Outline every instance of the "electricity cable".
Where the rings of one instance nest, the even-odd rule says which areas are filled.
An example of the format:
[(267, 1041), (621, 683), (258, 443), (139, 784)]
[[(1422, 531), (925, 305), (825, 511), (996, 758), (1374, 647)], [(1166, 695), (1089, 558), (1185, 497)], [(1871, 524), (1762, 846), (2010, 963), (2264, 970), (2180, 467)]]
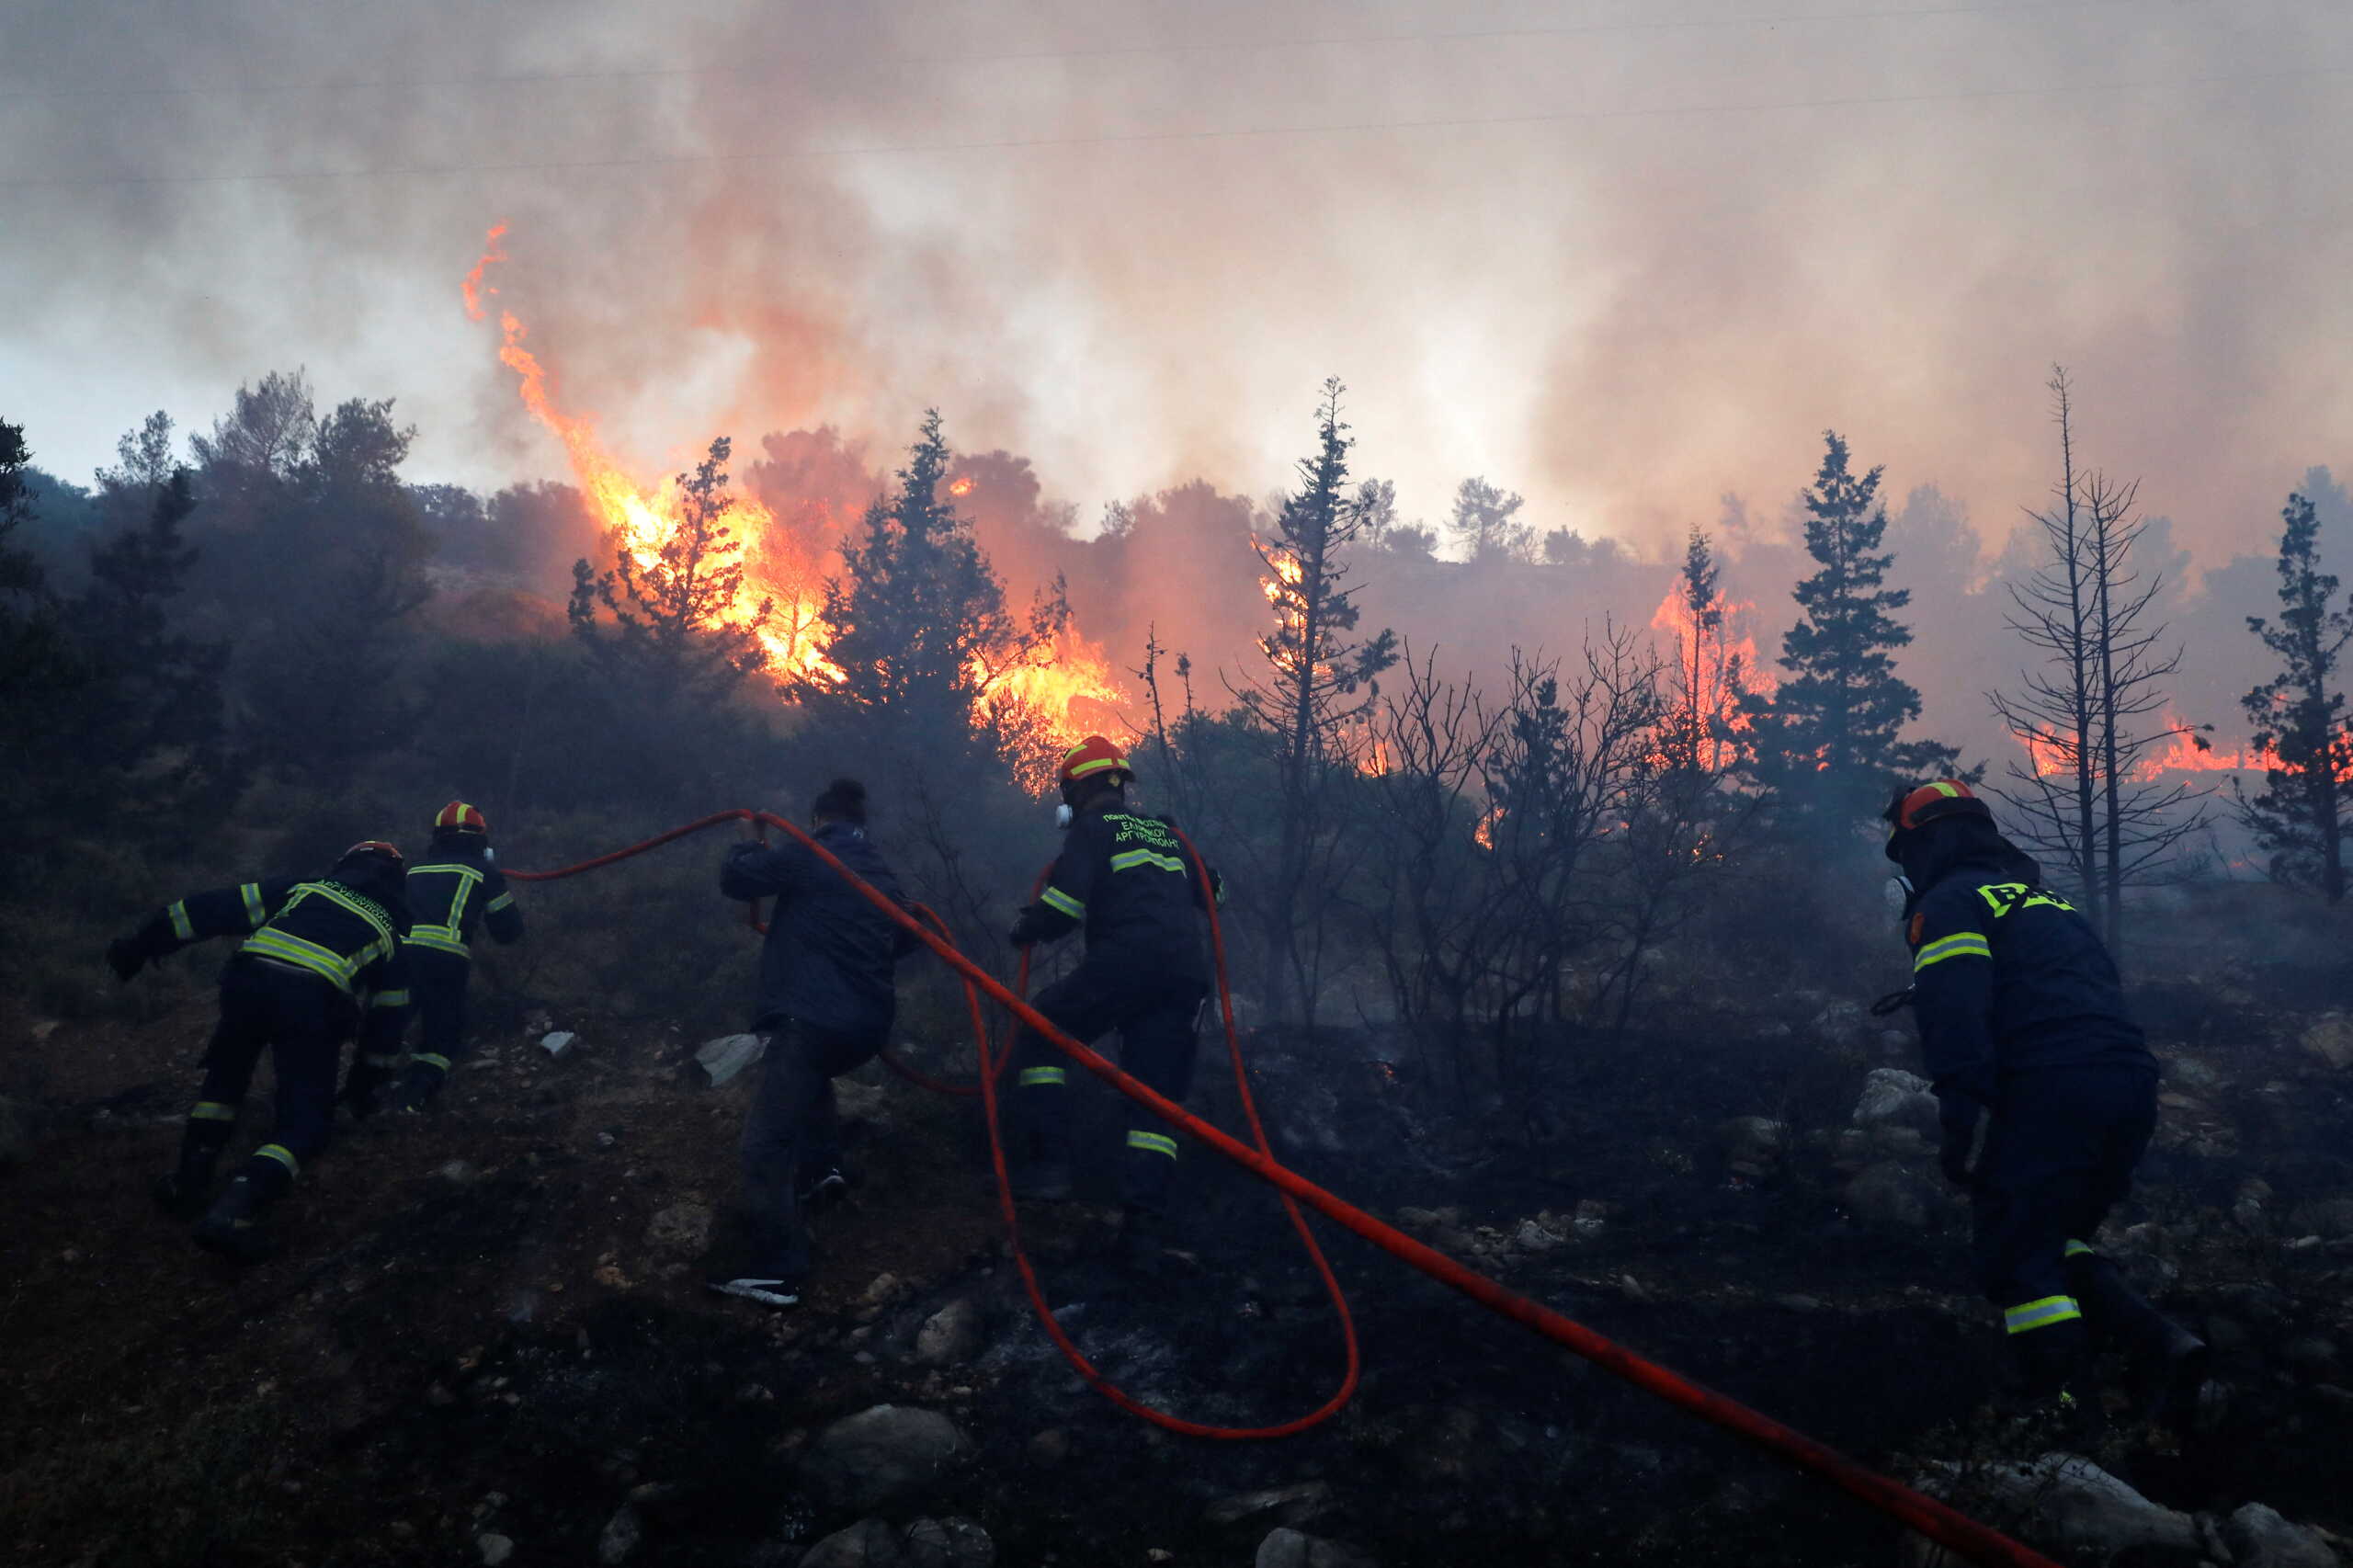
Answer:
[[(889, 918), (910, 931), (974, 989), (988, 995), (1089, 1073), (1286, 1194), (1413, 1267), (1669, 1404), (1748, 1441), (1786, 1463), (1820, 1478), (1930, 1540), (1987, 1568), (2060, 1568), (2054, 1562), (1916, 1489), (1874, 1471), (1793, 1428), (1657, 1364), (1556, 1311), (1520, 1294), (1403, 1233), (1186, 1110), (1063, 1031), (922, 921), (861, 878), (801, 827), (772, 813), (735, 810), (707, 818), (623, 850), (553, 872), (507, 872), (516, 881), (535, 881), (579, 874), (722, 822), (753, 820), (789, 834)], [(981, 1064), (984, 1095), (992, 1092), (986, 1061)]]

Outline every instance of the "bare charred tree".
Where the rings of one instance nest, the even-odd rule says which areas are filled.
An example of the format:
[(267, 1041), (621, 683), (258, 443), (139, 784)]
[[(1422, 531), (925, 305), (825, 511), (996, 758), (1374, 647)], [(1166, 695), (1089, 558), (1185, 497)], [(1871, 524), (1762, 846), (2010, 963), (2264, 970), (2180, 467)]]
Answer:
[(2311, 499), (2293, 493), (2281, 515), (2284, 525), (2278, 562), (2281, 611), (2278, 625), (2250, 616), (2247, 629), (2284, 663), (2280, 673), (2249, 691), (2241, 702), (2255, 728), (2254, 748), (2266, 757), (2264, 790), (2250, 800), (2234, 780), (2238, 817), (2269, 856), (2268, 869), (2275, 880), (2317, 889), (2331, 905), (2343, 901), (2347, 889), (2344, 845), (2353, 798), (2353, 726), (2346, 717), (2347, 695), (2333, 687), (2347, 642), (2353, 642), (2353, 605), (2334, 603), (2340, 581), (2317, 568), (2319, 517)]
[(1367, 721), (1378, 698), (1377, 676), (1397, 659), (1393, 631), (1354, 639), (1360, 612), (1347, 584), (1346, 551), (1364, 527), (1362, 498), (1347, 491), (1348, 426), (1339, 418), (1343, 384), (1327, 379), (1318, 414), (1319, 450), (1298, 463), (1302, 485), (1280, 504), (1270, 540), (1255, 543), (1267, 574), (1263, 585), (1276, 615), (1276, 629), (1258, 639), (1265, 668), (1229, 688), (1267, 741), (1275, 776), (1277, 839), (1271, 871), (1256, 900), (1277, 1010), (1313, 1024), (1327, 934), (1325, 916), (1336, 898), (1343, 863), (1355, 852), (1336, 806), (1339, 793), (1352, 781), (1371, 744)]
[(1987, 694), (1995, 713), (2028, 751), (2029, 762), (2008, 765), (2008, 786), (1999, 789), (2017, 835), (2049, 859), (2113, 949), (2121, 937), (2121, 899), (2126, 887), (2161, 881), (2177, 866), (2181, 846), (2205, 824), (2207, 791), (2185, 782), (2141, 777), (2154, 750), (2185, 738), (2200, 751), (2210, 745), (2201, 733), (2177, 722), (2149, 721), (2170, 710), (2169, 679), (2178, 669), (2182, 651), (2164, 647), (2165, 624), (2144, 624), (2165, 582), (2161, 573), (2143, 577), (2131, 567), (2131, 555), (2147, 525), (2134, 515), (2137, 482), (2119, 483), (2097, 472), (2078, 472), (2073, 449), (2071, 386), (2063, 369), (2055, 367), (2049, 384), (2063, 469), (2049, 509), (2029, 512), (2043, 537), (2047, 558), (2028, 583), (2009, 586), (2016, 610), (2006, 623), (2043, 658), (2043, 668), (2022, 672), (2018, 692)]

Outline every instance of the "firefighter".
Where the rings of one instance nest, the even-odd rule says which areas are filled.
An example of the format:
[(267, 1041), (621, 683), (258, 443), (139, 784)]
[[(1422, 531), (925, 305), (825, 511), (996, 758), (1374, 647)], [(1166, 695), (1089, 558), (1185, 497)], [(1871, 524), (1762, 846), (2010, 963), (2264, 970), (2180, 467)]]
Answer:
[(418, 1113), (432, 1102), (464, 1048), (465, 1006), (471, 970), (471, 942), (479, 929), (502, 945), (513, 944), (522, 937), (522, 918), (489, 845), (486, 819), (475, 806), (453, 800), (436, 815), (428, 857), (406, 873), (405, 894), (413, 924), (404, 944), (415, 1010), (421, 1022), (422, 1050), (411, 1054), (394, 1102), (403, 1112)]
[(1985, 804), (1962, 782), (1947, 779), (1896, 792), (1884, 815), (1892, 828), (1885, 852), (1902, 869), (1904, 933), (1913, 956), (1913, 1001), (1927, 1073), (1940, 1106), (1942, 1172), (1971, 1196), (1973, 1259), (1982, 1290), (2004, 1312), (2006, 1334), (2030, 1402), (2059, 1415), (2077, 1437), (2096, 1437), (2103, 1420), (2091, 1365), (2099, 1340), (2124, 1348), (2144, 1375), (2148, 1416), (2180, 1426), (2194, 1416), (2207, 1348), (2135, 1293), (2091, 1240), (2111, 1207), (2123, 1198), (2154, 1127), (2158, 1066), (2125, 1006), (2115, 965), (2087, 920), (2041, 881), (2037, 865), (2000, 835)]
[[(108, 960), (126, 983), (146, 963), (208, 937), (241, 936), (244, 938), (222, 972), (220, 1019), (207, 1053), (200, 1096), (188, 1116), (176, 1167), (154, 1183), (155, 1198), (175, 1219), (195, 1219), (198, 1244), (239, 1262), (257, 1261), (274, 1249), (256, 1221), (330, 1139), (341, 1041), (358, 1031), (361, 1046), (343, 1097), (362, 1108), (396, 1059), (409, 1000), (401, 939), (410, 926), (403, 898), (403, 858), (392, 844), (369, 840), (354, 846), (316, 881), (276, 880), (193, 894), (155, 913), (135, 933), (109, 944)], [(206, 1199), (263, 1050), (271, 1052), (275, 1079), (272, 1140), (256, 1149), (208, 1209)]]
[[(765, 1043), (760, 1074), (740, 1139), (741, 1197), (706, 1270), (713, 1291), (774, 1307), (796, 1305), (812, 1262), (804, 1210), (846, 1190), (832, 1079), (869, 1062), (883, 1047), (895, 1014), (894, 965), (918, 944), (913, 935), (881, 911), (805, 846), (796, 841), (774, 847), (748, 842), (733, 846), (722, 867), (721, 892), (735, 900), (776, 899), (762, 955), (757, 1005), (752, 1027)], [(897, 877), (867, 836), (867, 791), (860, 782), (842, 778), (815, 797), (809, 817), (813, 838), (868, 883), (904, 905)]]
[[(1020, 948), (1085, 929), (1085, 955), (1076, 970), (1040, 990), (1034, 1007), (1064, 1032), (1089, 1045), (1114, 1028), (1120, 1033), (1123, 1068), (1161, 1094), (1180, 1103), (1188, 1092), (1197, 1043), (1197, 1020), (1210, 985), (1199, 914), (1206, 905), (1191, 857), (1170, 820), (1130, 809), (1125, 789), (1135, 776), (1117, 746), (1097, 734), (1065, 755), (1058, 771), (1066, 838), (1038, 901), (1021, 910), (1009, 939)], [(1022, 1132), (1016, 1195), (1041, 1200), (1066, 1199), (1073, 1192), (1067, 1069), (1063, 1054), (1027, 1027), (1015, 1042), (1013, 1062)], [(1122, 1246), (1131, 1264), (1152, 1272), (1167, 1251), (1166, 1223), (1178, 1146), (1169, 1129), (1138, 1108), (1124, 1139)]]

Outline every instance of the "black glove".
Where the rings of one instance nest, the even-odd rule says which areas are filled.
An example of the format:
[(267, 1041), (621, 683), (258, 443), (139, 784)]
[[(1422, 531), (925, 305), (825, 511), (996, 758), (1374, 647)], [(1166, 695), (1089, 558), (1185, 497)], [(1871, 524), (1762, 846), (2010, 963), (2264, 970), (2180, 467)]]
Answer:
[(1017, 948), (1026, 948), (1044, 938), (1048, 935), (1037, 905), (1024, 907), (1008, 934), (1008, 943)]
[(1883, 995), (1870, 1005), (1869, 1013), (1872, 1017), (1885, 1017), (1914, 1005), (1915, 989), (1908, 986), (1903, 990)]
[(133, 937), (119, 937), (108, 943), (106, 957), (120, 982), (128, 983), (147, 962), (147, 956)]
[(1978, 1101), (1960, 1092), (1949, 1090), (1938, 1096), (1941, 1140), (1939, 1153), (1939, 1165), (1947, 1180), (1963, 1188), (1973, 1185), (1972, 1155), (1984, 1108)]

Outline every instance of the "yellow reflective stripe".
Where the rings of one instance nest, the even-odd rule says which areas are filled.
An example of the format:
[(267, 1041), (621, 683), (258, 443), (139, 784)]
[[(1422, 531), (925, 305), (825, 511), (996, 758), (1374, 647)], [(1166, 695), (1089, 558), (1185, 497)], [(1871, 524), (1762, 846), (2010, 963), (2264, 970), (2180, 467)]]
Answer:
[(280, 1143), (270, 1143), (264, 1145), (256, 1151), (256, 1156), (271, 1159), (282, 1165), (290, 1176), (298, 1176), (300, 1171), (299, 1162), (290, 1150)]
[(238, 1114), (237, 1105), (226, 1102), (199, 1101), (189, 1114), (190, 1119), (229, 1122), (234, 1122)]
[(320, 894), (363, 919), (376, 931), (389, 951), (393, 934), (383, 914), (373, 906), (328, 883), (305, 884), (304, 891)]
[(511, 892), (502, 892), (485, 906), (486, 912), (495, 913), (512, 906), (514, 900)]
[(1139, 1130), (1131, 1130), (1126, 1135), (1126, 1144), (1129, 1148), (1161, 1153), (1174, 1159), (1177, 1154), (1177, 1146), (1175, 1138), (1165, 1134)]
[(2091, 1245), (2078, 1239), (2070, 1239), (2066, 1244), (2063, 1256), (2069, 1258), (2094, 1254), (2095, 1250)]
[(268, 926), (250, 937), (239, 950), (275, 959), (320, 974), (347, 993), (358, 971), (364, 966), (365, 954), (358, 959), (348, 959), (328, 949)]
[(1970, 957), (1991, 958), (1990, 948), (1984, 937), (1974, 932), (1964, 932), (1940, 939), (1921, 948), (1916, 954), (1914, 971), (1917, 973), (1927, 967), (1952, 958)]
[(461, 937), (449, 927), (438, 926), (418, 926), (413, 927), (404, 939), (410, 945), (452, 953), (460, 956), (470, 957), (470, 949)]
[(371, 998), (370, 1006), (388, 1008), (408, 1006), (411, 1003), (411, 993), (404, 988), (379, 992)]
[(1094, 760), (1067, 769), (1066, 776), (1074, 779), (1104, 770), (1120, 768), (1123, 766), (1115, 756)]
[(1048, 1085), (1062, 1085), (1066, 1083), (1066, 1070), (1059, 1066), (1040, 1066), (1025, 1069), (1019, 1074), (1018, 1085), (1023, 1087)]
[(267, 921), (268, 913), (257, 883), (241, 884), (240, 891), (245, 909), (250, 929), (258, 930)]
[(1041, 894), (1040, 903), (1074, 919), (1085, 919), (1085, 903), (1058, 889), (1050, 886)]
[(1928, 787), (1945, 798), (1950, 799), (1961, 798), (1961, 790), (1953, 784), (1946, 781), (1936, 781)]
[(472, 883), (479, 883), (484, 880), (484, 873), (477, 868), (460, 863), (436, 863), (414, 867), (406, 873), (410, 880), (427, 874), (447, 873), (457, 875)]
[(1109, 865), (1114, 871), (1128, 869), (1148, 865), (1182, 874), (1187, 869), (1179, 857), (1161, 854), (1151, 849), (1137, 849), (1120, 853), (1110, 857)]
[(196, 933), (186, 908), (185, 901), (170, 903), (166, 911), (176, 936), (184, 942), (196, 940)]
[(451, 1065), (450, 1059), (438, 1053), (418, 1052), (410, 1057), (413, 1063), (430, 1066), (446, 1073)]
[(2006, 1333), (2014, 1335), (2068, 1321), (2080, 1320), (2081, 1312), (2075, 1298), (2059, 1294), (2006, 1309), (2005, 1319)]

